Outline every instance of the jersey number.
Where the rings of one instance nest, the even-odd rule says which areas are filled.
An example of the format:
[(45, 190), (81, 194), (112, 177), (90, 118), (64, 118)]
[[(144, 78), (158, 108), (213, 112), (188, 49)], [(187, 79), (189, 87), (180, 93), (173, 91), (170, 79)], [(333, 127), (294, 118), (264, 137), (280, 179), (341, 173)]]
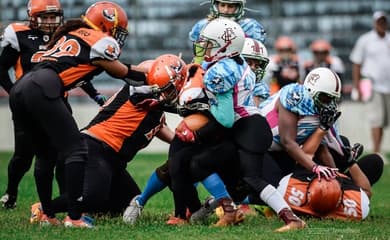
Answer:
[(344, 208), (344, 212), (346, 216), (352, 216), (356, 218), (357, 216), (358, 218), (358, 213), (356, 209), (357, 205), (357, 204), (354, 200), (350, 199), (345, 199), (343, 200)]
[(52, 48), (46, 51), (39, 51), (34, 54), (31, 59), (31, 62), (37, 63), (38, 62), (45, 60), (55, 59), (60, 57), (67, 56), (77, 56), (80, 52), (81, 47), (78, 41), (74, 39), (68, 39), (68, 41), (64, 35)]
[(304, 199), (305, 195), (303, 192), (298, 189), (297, 189), (294, 187), (292, 187), (290, 191), (291, 196), (288, 196), (288, 202), (295, 206), (301, 206), (302, 204), (302, 200)]

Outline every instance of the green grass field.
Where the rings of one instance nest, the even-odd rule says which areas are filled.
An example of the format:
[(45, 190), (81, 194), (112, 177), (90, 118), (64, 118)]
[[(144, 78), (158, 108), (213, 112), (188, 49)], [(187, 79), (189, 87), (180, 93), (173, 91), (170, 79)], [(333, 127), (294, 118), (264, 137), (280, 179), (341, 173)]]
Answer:
[[(247, 217), (245, 221), (238, 226), (223, 228), (217, 228), (206, 225), (191, 225), (178, 227), (165, 225), (165, 221), (173, 210), (171, 194), (167, 188), (149, 201), (139, 222), (135, 226), (130, 226), (123, 223), (121, 217), (110, 218), (106, 217), (96, 217), (96, 227), (92, 229), (66, 229), (62, 226), (42, 228), (37, 225), (29, 225), (30, 205), (38, 200), (31, 170), (24, 178), (19, 189), (19, 197), (17, 209), (9, 210), (0, 209), (0, 239), (4, 240), (9, 239), (67, 239), (71, 240), (76, 239), (84, 240), (89, 239), (94, 240), (129, 239), (146, 239), (173, 240), (184, 239), (188, 240), (211, 239), (320, 239), (390, 239), (390, 193), (389, 189), (390, 183), (390, 167), (386, 166), (380, 181), (374, 187), (370, 216), (363, 222), (349, 222), (326, 220), (305, 219), (310, 227), (301, 231), (285, 233), (276, 233), (272, 231), (284, 224), (276, 218), (266, 219), (262, 216), (255, 216)], [(151, 171), (166, 159), (166, 154), (140, 154), (129, 164), (128, 169), (142, 188), (143, 188)], [(4, 193), (6, 185), (7, 165), (11, 153), (0, 153), (0, 194)], [(201, 199), (208, 196), (201, 187), (200, 192)], [(215, 216), (210, 219), (210, 223), (216, 220)], [(65, 216), (59, 215), (60, 219)]]

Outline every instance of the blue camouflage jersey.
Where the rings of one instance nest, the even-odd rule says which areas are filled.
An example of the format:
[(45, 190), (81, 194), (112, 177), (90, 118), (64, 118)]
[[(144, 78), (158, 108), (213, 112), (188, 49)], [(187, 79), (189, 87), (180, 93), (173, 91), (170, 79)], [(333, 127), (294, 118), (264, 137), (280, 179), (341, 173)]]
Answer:
[[(319, 113), (314, 104), (314, 102), (307, 90), (302, 84), (294, 83), (282, 87), (279, 91), (263, 102), (259, 106), (262, 115), (265, 116), (272, 130), (273, 136), (273, 143), (270, 150), (281, 150), (279, 130), (278, 127), (278, 111), (276, 105), (278, 100), (283, 107), (289, 111), (298, 115), (297, 131), (296, 142), (300, 145), (304, 143), (308, 138), (319, 126)], [(331, 148), (335, 150), (343, 156), (342, 148), (342, 142), (340, 138), (338, 129), (336, 123), (328, 132), (324, 139), (323, 143), (325, 143)]]
[[(243, 117), (250, 116), (254, 114), (260, 114), (259, 110), (255, 105), (253, 98), (253, 92), (256, 82), (256, 76), (245, 61), (242, 65), (237, 64), (232, 58), (224, 58), (213, 64), (208, 69), (206, 63), (203, 64), (204, 69), (207, 69), (204, 78), (204, 84), (207, 90), (216, 95), (226, 93), (233, 91), (234, 122)], [(211, 101), (211, 105), (219, 103)]]
[(254, 93), (252, 94), (257, 97), (259, 97), (264, 100), (268, 98), (270, 95), (270, 90), (268, 85), (262, 81), (255, 83)]
[[(255, 39), (263, 43), (265, 43), (266, 37), (266, 32), (264, 28), (259, 22), (254, 19), (250, 18), (245, 18), (238, 21), (239, 24), (245, 33), (245, 36), (251, 38)], [(207, 18), (198, 21), (193, 27), (189, 33), (189, 38), (191, 42), (196, 42), (199, 38), (201, 30), (206, 26), (208, 22), (209, 22)]]

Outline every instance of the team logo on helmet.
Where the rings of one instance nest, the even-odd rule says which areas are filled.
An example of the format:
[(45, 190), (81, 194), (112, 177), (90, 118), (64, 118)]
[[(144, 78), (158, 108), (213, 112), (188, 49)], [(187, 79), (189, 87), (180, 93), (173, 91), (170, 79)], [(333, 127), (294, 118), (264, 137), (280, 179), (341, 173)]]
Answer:
[(222, 36), (221, 35), (221, 39), (225, 41), (226, 42), (224, 43), (229, 42), (237, 38), (237, 37), (233, 29), (231, 28), (226, 28)]
[(116, 17), (116, 13), (115, 9), (111, 8), (107, 8), (109, 9), (104, 9), (103, 11), (103, 15), (108, 21), (113, 22), (115, 21)]
[(311, 73), (308, 77), (307, 81), (308, 81), (309, 84), (313, 85), (317, 82), (320, 77), (320, 75), (316, 73)]

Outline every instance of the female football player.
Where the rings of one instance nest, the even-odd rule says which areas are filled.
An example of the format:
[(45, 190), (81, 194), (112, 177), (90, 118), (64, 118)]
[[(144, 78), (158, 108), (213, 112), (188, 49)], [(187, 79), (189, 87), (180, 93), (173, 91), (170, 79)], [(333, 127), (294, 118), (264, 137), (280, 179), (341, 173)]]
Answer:
[[(125, 11), (115, 3), (105, 1), (92, 4), (81, 19), (71, 20), (57, 29), (48, 45), (49, 50), (43, 53), (39, 58), (40, 63), (31, 71), (22, 77), (10, 91), (10, 105), (12, 113), (14, 126), (23, 130), (27, 136), (34, 140), (34, 152), (37, 157), (46, 156), (49, 150), (47, 146), (53, 146), (58, 153), (58, 161), (65, 164), (65, 183), (68, 196), (68, 215), (64, 221), (64, 226), (75, 227), (92, 227), (92, 225), (81, 217), (82, 195), (85, 161), (87, 157), (87, 148), (75, 121), (62, 99), (64, 92), (91, 80), (96, 75), (104, 71), (115, 77), (125, 79), (139, 79), (144, 80), (145, 75), (135, 70), (144, 70), (134, 66), (121, 63), (118, 59), (119, 54), (128, 34), (127, 28), (128, 20)], [(50, 204), (52, 192), (52, 184), (54, 161), (44, 157), (36, 163), (41, 167), (35, 173), (36, 184), (43, 211), (49, 218), (55, 218)]]

